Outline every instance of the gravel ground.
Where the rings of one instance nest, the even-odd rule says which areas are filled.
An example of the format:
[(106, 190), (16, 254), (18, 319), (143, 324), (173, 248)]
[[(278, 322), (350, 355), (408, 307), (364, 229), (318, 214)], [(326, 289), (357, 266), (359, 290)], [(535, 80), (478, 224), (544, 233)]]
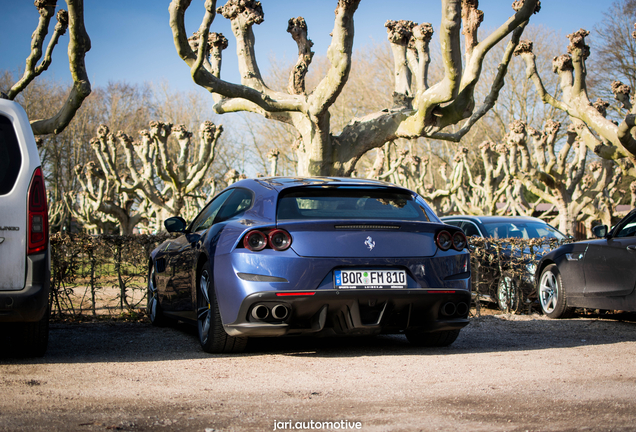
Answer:
[[(14, 359), (0, 354), (0, 431), (261, 431), (300, 430), (428, 431), (439, 430), (501, 431), (636, 430), (636, 320), (581, 318), (556, 321), (537, 316), (494, 316), (475, 318), (451, 347), (437, 349), (413, 348), (402, 335), (370, 338), (292, 339), (264, 339), (253, 341), (243, 355), (211, 355), (201, 352), (194, 329), (182, 324), (160, 329), (141, 323), (111, 323), (53, 324), (48, 354), (42, 359)], [(339, 422), (331, 427), (315, 422)]]

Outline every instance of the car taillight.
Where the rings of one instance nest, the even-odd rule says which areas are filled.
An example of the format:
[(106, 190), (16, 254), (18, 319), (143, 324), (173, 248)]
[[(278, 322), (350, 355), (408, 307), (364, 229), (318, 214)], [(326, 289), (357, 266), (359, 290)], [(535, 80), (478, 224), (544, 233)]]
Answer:
[(435, 238), (436, 244), (441, 250), (446, 251), (452, 248), (458, 251), (462, 251), (468, 245), (467, 239), (463, 232), (459, 231), (456, 232), (451, 235), (449, 231), (443, 230), (438, 232)]
[(27, 254), (34, 254), (42, 251), (47, 248), (49, 235), (47, 201), (44, 182), (41, 169), (38, 167), (34, 172), (29, 189), (27, 201), (28, 205), (28, 239)]
[(288, 249), (291, 244), (291, 236), (286, 231), (279, 229), (275, 229), (268, 234), (269, 244), (272, 248), (278, 251), (282, 251)]
[(250, 251), (260, 251), (268, 247), (277, 251), (283, 251), (287, 249), (291, 246), (292, 239), (290, 235), (287, 231), (280, 229), (264, 230), (266, 231), (254, 230), (250, 231), (243, 237), (243, 246)]
[(257, 230), (253, 230), (246, 234), (243, 240), (244, 247), (251, 251), (261, 251), (267, 246), (268, 242), (267, 238), (263, 232)]
[(453, 248), (458, 251), (462, 251), (467, 245), (468, 244), (467, 239), (463, 232), (458, 231), (453, 234), (452, 238)]
[(441, 250), (445, 251), (449, 250), (452, 246), (452, 238), (451, 234), (447, 231), (441, 231), (439, 232), (438, 232), (435, 239), (437, 245)]

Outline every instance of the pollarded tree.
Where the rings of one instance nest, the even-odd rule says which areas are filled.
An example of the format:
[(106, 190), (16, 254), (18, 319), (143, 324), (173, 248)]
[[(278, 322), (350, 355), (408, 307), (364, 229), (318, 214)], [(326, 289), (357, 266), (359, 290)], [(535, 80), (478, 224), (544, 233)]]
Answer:
[[(38, 25), (32, 35), (31, 52), (27, 59), (23, 76), (1, 96), (14, 100), (34, 79), (47, 70), (52, 60), (52, 53), (61, 36), (69, 31), (68, 57), (70, 70), (73, 81), (73, 85), (64, 104), (55, 115), (47, 119), (31, 119), (31, 126), (35, 135), (57, 134), (63, 130), (70, 122), (86, 97), (91, 93), (91, 87), (85, 65), (85, 53), (91, 49), (90, 40), (84, 25), (83, 7), (83, 0), (66, 0), (68, 11), (60, 10), (55, 14), (57, 0), (35, 0), (34, 4), (40, 15)], [(43, 49), (51, 21), (55, 15), (57, 20), (53, 34), (50, 38), (42, 59)]]
[[(169, 216), (181, 215), (185, 207), (187, 199), (204, 200), (214, 195), (215, 184), (202, 188), (207, 172), (215, 157), (216, 146), (223, 129), (208, 121), (201, 124), (199, 132), (199, 144), (195, 153), (192, 143), (193, 134), (181, 125), (173, 126), (169, 123), (152, 121), (148, 130), (140, 131), (141, 139), (137, 142), (121, 131), (113, 135), (104, 124), (97, 130), (97, 136), (91, 143), (105, 177), (116, 186), (119, 193), (137, 194), (143, 200), (147, 200), (155, 213), (155, 229), (161, 229), (161, 222)], [(178, 155), (174, 156), (169, 148), (169, 139), (171, 135), (175, 137), (179, 148)], [(120, 149), (124, 154), (124, 161), (119, 160), (117, 154)], [(201, 197), (202, 189), (208, 193)]]
[(497, 205), (505, 196), (511, 192), (511, 177), (508, 168), (507, 152), (502, 144), (497, 145), (490, 141), (484, 141), (479, 145), (480, 155), (480, 159), (484, 168), (484, 174), (473, 176), (468, 164), (466, 156), (462, 159), (465, 165), (470, 193), (469, 200), (461, 203), (462, 212), (475, 215), (488, 215), (503, 214), (506, 209), (498, 209)]
[[(140, 131), (141, 138), (137, 143), (121, 131), (114, 135), (104, 124), (98, 128), (97, 137), (90, 141), (98, 162), (91, 162), (84, 167), (76, 167), (83, 192), (70, 205), (79, 219), (91, 227), (100, 228), (98, 223), (116, 219), (123, 234), (130, 234), (135, 226), (144, 219), (151, 221), (151, 229), (160, 230), (164, 219), (169, 216), (182, 215), (186, 217), (192, 217), (215, 191), (215, 183), (206, 184), (206, 174), (215, 157), (216, 145), (223, 129), (206, 120), (199, 129), (199, 145), (196, 152), (192, 150), (192, 134), (181, 125), (174, 127), (169, 123), (152, 121), (149, 130)], [(171, 135), (175, 137), (179, 151), (177, 156), (173, 154), (169, 140)], [(98, 217), (96, 212), (102, 213), (103, 217)]]
[(411, 189), (416, 191), (430, 203), (438, 214), (448, 214), (454, 211), (456, 212), (467, 213), (461, 204), (466, 202), (472, 190), (468, 189), (466, 182), (467, 166), (465, 161), (468, 150), (464, 147), (460, 147), (453, 158), (450, 164), (444, 162), (438, 165), (439, 179), (434, 177), (435, 184), (427, 182), (427, 174), (430, 168), (430, 159), (427, 155), (422, 158), (412, 155), (406, 158), (407, 166), (398, 171), (401, 183)]
[[(615, 185), (620, 174), (615, 163), (611, 161), (586, 165), (588, 150), (580, 138), (584, 127), (571, 126), (567, 132), (567, 140), (558, 151), (555, 145), (557, 134), (561, 126), (560, 122), (547, 121), (543, 131), (528, 128), (522, 121), (515, 121), (509, 126), (510, 130), (506, 137), (509, 153), (509, 171), (522, 185), (539, 199), (534, 205), (540, 202), (551, 203), (558, 212), (554, 222), (558, 222), (558, 229), (565, 233), (575, 234), (577, 223), (589, 217), (583, 210), (593, 204), (598, 205), (598, 197), (602, 195), (603, 191)], [(532, 209), (532, 204), (524, 203), (526, 208)], [(532, 147), (528, 143), (530, 136), (533, 142)], [(516, 196), (523, 197), (521, 191)]]
[(107, 226), (114, 223), (118, 225), (121, 235), (131, 235), (135, 227), (144, 219), (149, 219), (150, 215), (145, 206), (140, 207), (134, 190), (120, 190), (120, 183), (115, 181), (93, 162), (89, 162), (85, 167), (79, 165), (75, 168), (77, 177), (82, 189), (75, 200), (67, 194), (67, 202), (73, 214), (83, 225), (85, 229), (94, 230), (107, 234)]
[[(173, 0), (170, 5), (170, 23), (177, 52), (190, 68), (194, 82), (213, 93), (216, 113), (250, 111), (291, 125), (297, 130), (300, 140), (297, 149), (298, 175), (350, 175), (360, 157), (370, 150), (399, 138), (412, 139), (422, 137), (458, 141), (495, 103), (513, 52), (531, 15), (540, 8), (537, 0), (518, 0), (512, 4), (516, 12), (510, 19), (481, 42), (477, 41), (477, 31), (483, 17), (476, 0), (442, 0), (443, 13), (439, 37), (441, 45), (444, 77), (431, 87), (428, 83), (429, 47), (432, 30), (430, 24), (417, 25), (404, 21), (387, 23), (395, 60), (395, 85), (394, 106), (367, 116), (353, 119), (337, 136), (331, 130), (329, 109), (340, 95), (350, 73), (354, 30), (354, 14), (361, 0), (339, 0), (328, 55), (331, 67), (310, 94), (305, 87), (305, 77), (313, 56), (305, 19), (298, 17), (289, 20), (288, 30), (298, 45), (298, 60), (290, 76), (287, 92), (273, 91), (264, 82), (256, 61), (252, 25), (263, 22), (261, 3), (253, 0), (230, 0), (217, 10), (215, 0), (205, 0), (206, 13), (198, 32), (188, 41), (183, 18), (191, 0)], [(227, 46), (227, 40), (221, 35), (209, 31), (217, 12), (230, 19), (237, 44), (241, 84), (230, 83), (220, 79), (222, 52)], [(512, 37), (506, 49), (490, 91), (482, 106), (475, 109), (474, 91), (481, 74), (482, 65), (487, 52), (512, 32)], [(465, 38), (465, 68), (462, 64), (460, 36), (463, 21)], [(445, 129), (466, 120), (457, 132), (447, 133)]]
[(604, 96), (611, 97), (610, 89), (601, 84), (608, 79), (626, 82), (632, 89), (636, 84), (636, 42), (632, 36), (633, 30), (633, 25), (636, 20), (636, 0), (618, 0), (613, 2), (603, 14), (600, 23), (594, 28), (596, 44), (590, 64), (589, 79), (591, 85), (595, 87), (601, 86), (594, 89)]
[(636, 107), (630, 99), (631, 88), (617, 81), (612, 82), (611, 88), (616, 98), (628, 112), (619, 124), (606, 117), (607, 102), (597, 100), (594, 104), (589, 99), (586, 79), (587, 75), (586, 61), (590, 54), (590, 48), (585, 42), (585, 38), (589, 35), (588, 31), (581, 29), (569, 35), (568, 53), (554, 58), (553, 63), (553, 71), (559, 75), (562, 101), (547, 92), (537, 71), (532, 42), (523, 40), (515, 51), (515, 55), (519, 56), (526, 62), (526, 76), (533, 81), (543, 101), (567, 113), (571, 121), (577, 128), (580, 138), (589, 149), (602, 158), (616, 161), (626, 159), (630, 162), (625, 165), (627, 175), (636, 177)]

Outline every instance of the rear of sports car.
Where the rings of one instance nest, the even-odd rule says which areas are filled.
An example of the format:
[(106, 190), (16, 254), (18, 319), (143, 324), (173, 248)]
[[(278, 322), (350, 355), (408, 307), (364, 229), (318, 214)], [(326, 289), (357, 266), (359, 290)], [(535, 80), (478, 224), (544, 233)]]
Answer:
[[(420, 197), (407, 190), (388, 186), (322, 186), (287, 187), (277, 196), (275, 224), (254, 226), (245, 229), (230, 253), (217, 255), (215, 259), (217, 294), (225, 330), (231, 336), (275, 336), (309, 334), (366, 335), (384, 333), (406, 333), (409, 339), (427, 345), (447, 345), (455, 340), (460, 329), (467, 324), (470, 300), (470, 261), (463, 232), (440, 222)], [(420, 335), (434, 335), (423, 339)]]

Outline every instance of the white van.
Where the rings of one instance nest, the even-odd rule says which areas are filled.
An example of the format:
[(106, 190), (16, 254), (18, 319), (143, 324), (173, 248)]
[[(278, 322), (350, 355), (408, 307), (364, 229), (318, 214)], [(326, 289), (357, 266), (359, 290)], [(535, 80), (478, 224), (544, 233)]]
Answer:
[[(9, 335), (12, 340), (9, 346), (17, 347), (20, 354), (32, 356), (43, 356), (47, 348), (49, 325), (50, 257), (47, 201), (43, 176), (36, 144), (26, 113), (18, 103), (0, 98), (0, 329), (5, 335)], [(0, 351), (6, 350), (6, 346), (0, 346)]]

